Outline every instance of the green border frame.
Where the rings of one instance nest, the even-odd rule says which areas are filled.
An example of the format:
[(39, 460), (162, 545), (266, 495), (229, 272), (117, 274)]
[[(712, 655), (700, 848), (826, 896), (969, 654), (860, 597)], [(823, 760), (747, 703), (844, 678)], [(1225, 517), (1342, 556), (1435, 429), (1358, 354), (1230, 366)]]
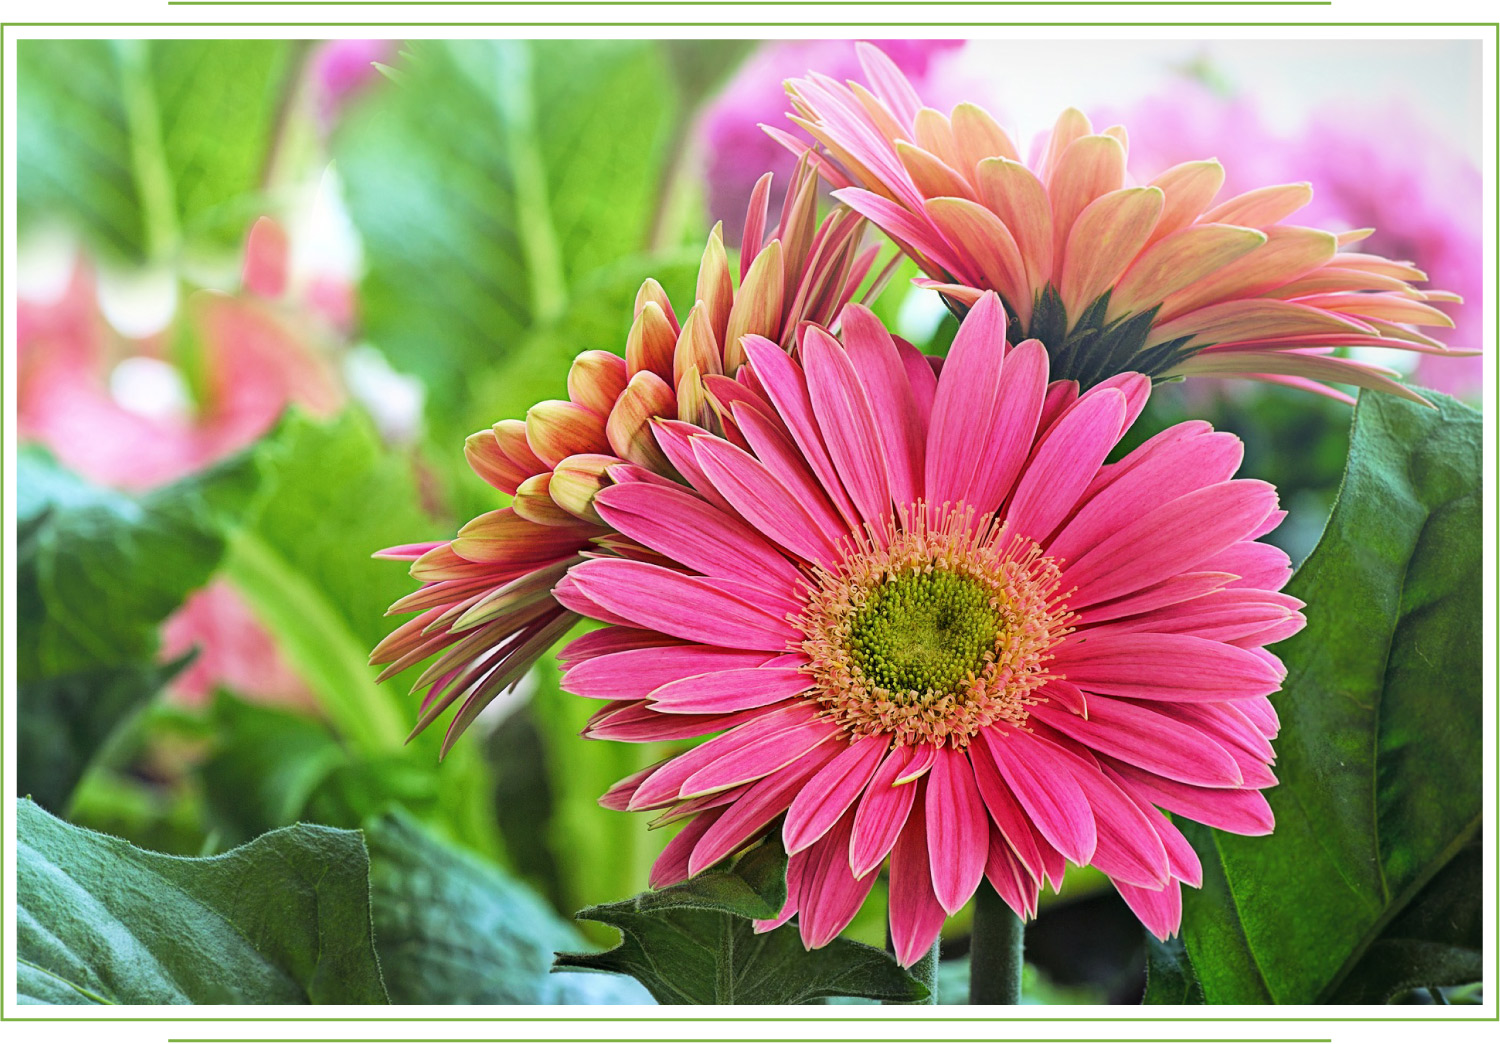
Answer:
[[(5, 1014), (3, 988), (0, 984), (0, 1023), (223, 1022), (325, 1023), (330, 1022), (664, 1023), (685, 1022), (720, 1023), (939, 1023), (1269, 1023), (1467, 1023), (1500, 1022), (1500, 998), (1491, 997), (1497, 1012), (1491, 1016), (1394, 1017), (1176, 1016), (1121, 1018), (1097, 1016), (934, 1016), (930, 1013), (905, 1016), (893, 1010), (879, 1016), (841, 1015), (837, 1018), (668, 1016), (607, 1017), (557, 1016), (289, 1017), (213, 1016), (29, 1017)], [(82, 22), (0, 21), (0, 152), (4, 146), (4, 84), (7, 29), (37, 27), (142, 28), (177, 26), (188, 28), (304, 27), (455, 28), (567, 29), (572, 28), (701, 28), (707, 31), (749, 28), (838, 28), (848, 23), (825, 21), (781, 22), (755, 21), (708, 23), (675, 21), (554, 22), (486, 21), (458, 22)], [(965, 25), (982, 28), (1253, 28), (1489, 28), (1496, 59), (1496, 244), (1500, 252), (1500, 22), (1464, 21), (1436, 22), (1091, 22), (973, 21)], [(950, 6), (1332, 6), (1332, 0), (1169, 0), (1163, 5), (1148, 0), (1030, 0), (956, 0)], [(373, 0), (368, 4), (348, 0), (169, 0), (167, 6), (510, 6), (490, 0), (415, 0)], [(596, 1038), (380, 1038), (379, 1044), (591, 1044)], [(964, 1038), (964, 1044), (1142, 1044), (1148, 1038)], [(1331, 1038), (1176, 1038), (1184, 1044), (1332, 1044)], [(827, 1044), (827, 1038), (676, 1038), (684, 1044), (817, 1044)], [(284, 1044), (297, 1038), (167, 1038), (168, 1044)], [(623, 0), (542, 0), (530, 6), (627, 6)], [(1494, 895), (1498, 951), (1491, 955), (1495, 977), (1488, 983), (1491, 994), (1500, 984), (1500, 896)], [(914, 21), (862, 22), (869, 27), (931, 30), (934, 24)], [(896, 6), (901, 0), (831, 0), (831, 6)], [(1497, 344), (1500, 340), (1500, 256), (1497, 252), (1494, 292)], [(705, 0), (696, 6), (752, 6), (757, 0)], [(371, 1038), (315, 1038), (322, 1044), (365, 1044)], [(0, 716), (0, 777), (4, 770), (4, 722)], [(1493, 381), (1500, 403), (1500, 360), (1496, 360)], [(691, 0), (658, 0), (658, 6), (687, 6)], [(1500, 865), (1500, 830), (1490, 838)], [(0, 249), (8, 232), (0, 206)], [(881, 1038), (895, 1044), (915, 1044), (917, 1038)], [(1500, 517), (1500, 481), (1491, 494)], [(768, 0), (773, 5), (791, 6), (799, 0)], [(1500, 774), (1496, 775), (1496, 807), (1500, 809)], [(1496, 749), (1500, 753), (1500, 718), (1497, 714)], [(1500, 615), (1497, 611), (1495, 638), (1500, 645)], [(4, 955), (0, 949), (0, 977), (6, 973)], [(1492, 564), (1500, 584), (1500, 556)], [(0, 454), (0, 484), (4, 481), (4, 459)], [(8, 839), (0, 831), (0, 856)], [(6, 393), (0, 369), (0, 398)], [(0, 272), (0, 295), (6, 289)]]

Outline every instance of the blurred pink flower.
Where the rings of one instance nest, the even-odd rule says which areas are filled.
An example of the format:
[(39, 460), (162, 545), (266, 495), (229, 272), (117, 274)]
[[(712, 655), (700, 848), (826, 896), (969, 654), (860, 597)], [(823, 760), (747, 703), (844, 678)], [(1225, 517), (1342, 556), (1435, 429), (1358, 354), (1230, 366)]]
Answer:
[[(169, 329), (146, 339), (128, 339), (111, 328), (100, 310), (94, 274), (85, 261), (78, 261), (65, 294), (51, 303), (18, 300), (18, 436), (46, 446), (63, 465), (96, 482), (131, 490), (149, 489), (186, 476), (246, 446), (265, 433), (291, 402), (317, 414), (330, 414), (344, 399), (335, 371), (308, 336), (328, 320), (315, 318), (286, 292), (286, 238), (275, 225), (263, 218), (250, 233), (244, 265), (244, 291), (235, 295), (207, 292), (193, 294)], [(173, 687), (190, 702), (205, 698), (217, 684), (266, 700), (307, 699), (306, 690), (278, 657), (272, 642), (229, 588), (215, 584), (193, 596), (164, 626), (164, 657), (176, 656), (195, 644), (202, 648), (198, 659)], [(173, 348), (184, 343), (195, 346), (197, 377), (190, 380)]]
[(380, 73), (373, 63), (388, 61), (398, 48), (396, 42), (391, 40), (344, 39), (326, 41), (319, 44), (310, 62), (310, 68), (318, 117), (325, 130), (332, 126), (345, 105), (379, 77)]
[[(1335, 112), (1316, 113), (1298, 134), (1281, 134), (1268, 127), (1250, 97), (1219, 95), (1197, 81), (1185, 79), (1170, 92), (1107, 114), (1106, 122), (1122, 122), (1131, 128), (1131, 174), (1144, 181), (1175, 163), (1212, 154), (1224, 164), (1228, 177), (1222, 193), (1225, 197), (1264, 184), (1310, 180), (1317, 188), (1312, 202), (1298, 217), (1307, 224), (1339, 230), (1372, 227), (1377, 231), (1360, 248), (1413, 263), (1429, 276), (1429, 284), (1460, 294), (1465, 303), (1445, 307), (1456, 328), (1442, 339), (1454, 347), (1479, 348), (1483, 344), (1482, 179), (1476, 164), (1402, 103), (1371, 99), (1363, 107), (1348, 101)], [(1421, 356), (1413, 378), (1418, 384), (1460, 397), (1477, 398), (1483, 371), (1482, 357), (1448, 358)]]
[[(782, 126), (787, 105), (781, 84), (786, 78), (803, 75), (813, 67), (838, 80), (860, 74), (853, 40), (768, 41), (745, 62), (702, 115), (700, 133), (709, 153), (707, 174), (709, 214), (724, 220), (726, 243), (738, 245), (743, 227), (739, 217), (745, 214), (756, 180), (767, 171), (776, 173), (770, 207), (778, 207), (796, 160), (762, 130), (759, 123)], [(927, 89), (938, 102), (946, 100), (942, 89), (933, 91), (928, 80), (936, 75), (940, 57), (963, 46), (964, 40), (898, 40), (877, 42), (919, 89)]]

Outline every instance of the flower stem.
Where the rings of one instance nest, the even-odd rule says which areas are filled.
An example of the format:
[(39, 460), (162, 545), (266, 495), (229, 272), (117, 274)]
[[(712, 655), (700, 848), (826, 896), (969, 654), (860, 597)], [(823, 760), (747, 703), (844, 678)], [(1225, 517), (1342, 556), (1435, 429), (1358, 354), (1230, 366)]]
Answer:
[(988, 882), (983, 881), (976, 894), (972, 935), (969, 1003), (974, 1004), (1019, 1004), (1021, 1000), (1021, 983), (1023, 963), (1023, 925), (1020, 919), (999, 896)]

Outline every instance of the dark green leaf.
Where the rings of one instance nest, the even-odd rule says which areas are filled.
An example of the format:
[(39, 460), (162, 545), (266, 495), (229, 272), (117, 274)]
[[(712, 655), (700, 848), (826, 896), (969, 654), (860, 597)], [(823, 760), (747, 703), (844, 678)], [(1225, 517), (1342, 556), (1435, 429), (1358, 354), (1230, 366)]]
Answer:
[(248, 197), (262, 178), (280, 101), (289, 83), (294, 44), (268, 40), (28, 40), (18, 44), (18, 173), (22, 226), (38, 218), (60, 214), (112, 258), (135, 263), (167, 260), (182, 246), (226, 247), (238, 243), (254, 213)]
[(25, 800), (18, 802), (18, 993), (22, 1003), (195, 1004), (386, 1004), (371, 930), (367, 855), (359, 833), (305, 825), (277, 831), (219, 857), (192, 859), (146, 852), (117, 839), (71, 826)]
[(391, 812), (366, 822), (365, 832), (371, 855), (371, 887), (377, 946), (395, 1004), (511, 1004), (650, 1003), (645, 991), (628, 978), (550, 972), (553, 950), (582, 946), (583, 938), (528, 888), (481, 859), (438, 840), (405, 813)]
[[(1420, 908), (1469, 909), (1472, 881), (1447, 869), (1477, 834), (1481, 809), (1482, 693), (1481, 417), (1445, 396), (1427, 393), (1437, 408), (1421, 407), (1386, 395), (1363, 393), (1357, 408), (1344, 484), (1323, 538), (1287, 589), (1307, 602), (1307, 629), (1278, 648), (1290, 671), (1276, 703), (1282, 724), (1277, 772), (1282, 783), (1268, 794), (1276, 816), (1276, 833), (1264, 839), (1194, 832), (1205, 866), (1205, 888), (1185, 895), (1184, 938), (1208, 1001), (1308, 1003), (1374, 995), (1385, 988), (1379, 955), (1397, 946), (1408, 964), (1398, 979), (1405, 984), (1453, 981), (1451, 944), (1470, 924), (1440, 931), (1413, 912)], [(1443, 944), (1438, 952), (1415, 944)]]
[(1147, 933), (1147, 983), (1143, 1004), (1203, 1004), (1202, 990), (1181, 939), (1175, 936), (1164, 943)]
[(772, 917), (785, 901), (786, 854), (776, 842), (768, 841), (746, 853), (732, 866), (718, 867), (680, 884), (615, 903), (591, 907), (577, 916), (617, 927), (623, 938), (616, 948), (600, 954), (559, 953), (556, 967), (625, 973), (638, 979), (662, 1004), (803, 1004), (830, 997), (863, 997), (895, 1003), (921, 1002), (930, 990), (902, 968), (885, 951), (841, 938), (818, 950), (805, 950), (794, 923), (756, 935), (751, 918)]
[(18, 468), (17, 673), (20, 686), (20, 791), (59, 811), (90, 761), (120, 722), (136, 710), (185, 663), (157, 664), (158, 626), (195, 589), (206, 582), (223, 555), (227, 531), (248, 508), (262, 478), (252, 451), (140, 498), (89, 485), (33, 452), (21, 455)]

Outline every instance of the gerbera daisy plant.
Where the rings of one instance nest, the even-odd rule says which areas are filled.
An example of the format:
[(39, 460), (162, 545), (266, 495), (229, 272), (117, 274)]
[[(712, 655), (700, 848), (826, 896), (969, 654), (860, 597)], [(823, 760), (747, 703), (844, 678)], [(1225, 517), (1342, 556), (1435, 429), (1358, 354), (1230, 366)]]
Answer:
[(1104, 461), (1149, 397), (1150, 379), (1136, 373), (1109, 378), (1080, 395), (1076, 381), (1049, 381), (1049, 354), (1037, 339), (1009, 347), (1001, 299), (990, 291), (977, 297), (942, 365), (891, 336), (871, 312), (852, 304), (841, 313), (842, 339), (814, 323), (802, 326), (796, 359), (767, 338), (746, 336), (731, 438), (667, 419), (653, 424), (681, 479), (676, 482), (631, 464), (613, 466), (592, 507), (625, 540), (569, 568), (555, 595), (571, 611), (609, 624), (566, 646), (564, 688), (604, 702), (584, 735), (636, 742), (714, 738), (618, 783), (601, 802), (687, 822), (656, 861), (651, 883), (660, 888), (706, 869), (771, 832), (790, 852), (787, 906), (764, 929), (796, 917), (806, 946), (824, 946), (848, 924), (888, 862), (890, 934), (900, 962), (914, 964), (985, 878), (1020, 917), (1034, 915), (1043, 882), (1060, 883), (1066, 861), (1100, 868), (1154, 935), (1178, 930), (1182, 883), (1201, 883), (1199, 860), (1163, 810), (1241, 834), (1269, 833), (1275, 715), (1269, 700), (1285, 673), (1267, 646), (1302, 627), (1301, 602), (1278, 593), (1291, 571), (1285, 552), (1257, 540), (1283, 518), (1272, 486), (1233, 476), (1242, 455), (1239, 439), (1194, 421), (1171, 428), (1110, 465)]
[[(1436, 304), (1458, 300), (1454, 294), (1415, 287), (1427, 277), (1413, 265), (1352, 249), (1373, 229), (1337, 233), (1297, 225), (1294, 215), (1313, 198), (1309, 183), (1272, 185), (1218, 201), (1225, 171), (1214, 158), (1180, 164), (1139, 185), (1127, 175), (1127, 132), (1117, 125), (1097, 132), (1083, 112), (1067, 109), (1028, 162), (1007, 132), (982, 107), (961, 103), (947, 115), (925, 105), (901, 72), (878, 48), (862, 43), (860, 53), (867, 83), (841, 83), (816, 73), (787, 83), (794, 124), (809, 134), (819, 148), (818, 167), (841, 200), (889, 234), (926, 274), (918, 283), (939, 292), (960, 315), (990, 289), (1005, 301), (1011, 339), (1038, 338), (1051, 355), (1053, 377), (1076, 379), (1086, 388), (1125, 371), (1157, 378), (1197, 376), (1247, 377), (1349, 398), (1329, 383), (1381, 390), (1421, 401), (1385, 368), (1333, 354), (1337, 349), (1371, 347), (1439, 354), (1463, 354), (1416, 329), (1454, 325)], [(781, 128), (766, 131), (800, 154), (809, 144)]]

